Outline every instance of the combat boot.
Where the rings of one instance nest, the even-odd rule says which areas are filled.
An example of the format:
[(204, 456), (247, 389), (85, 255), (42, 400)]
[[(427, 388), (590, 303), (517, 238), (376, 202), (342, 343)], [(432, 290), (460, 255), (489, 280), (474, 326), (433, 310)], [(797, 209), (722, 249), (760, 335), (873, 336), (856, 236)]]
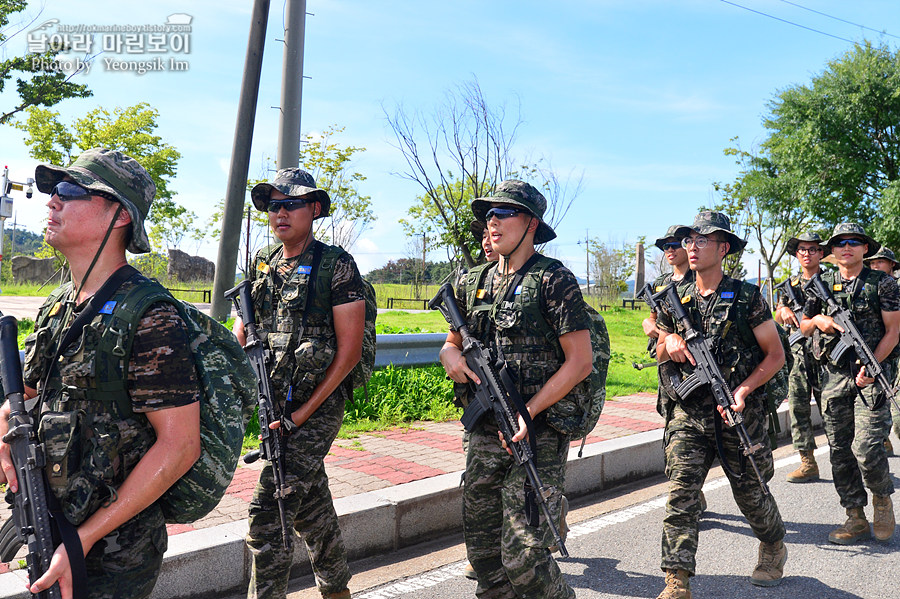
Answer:
[(829, 542), (842, 545), (849, 545), (863, 539), (867, 539), (871, 537), (871, 528), (866, 518), (862, 507), (855, 508), (847, 508), (846, 511), (848, 518), (844, 524), (830, 533), (828, 537)]
[(333, 593), (323, 594), (323, 599), (351, 599), (351, 594), (349, 589), (343, 589), (345, 590)]
[(656, 599), (691, 599), (692, 595), (690, 589), (689, 575), (687, 571), (679, 569), (677, 570), (665, 569), (666, 574), (665, 578), (666, 582), (666, 586)]
[(465, 578), (472, 580), (477, 580), (477, 576), (475, 571), (471, 563), (467, 563), (464, 569), (464, 574)]
[(880, 541), (886, 541), (890, 540), (895, 530), (896, 524), (891, 497), (874, 495), (873, 500), (874, 513), (873, 522), (873, 532), (876, 539)]
[(794, 471), (787, 475), (787, 482), (799, 483), (811, 481), (819, 479), (819, 469), (812, 450), (800, 450), (801, 465)]
[[(567, 522), (567, 517), (569, 506), (567, 498), (563, 495), (561, 501), (560, 518), (559, 520), (558, 531), (564, 544), (569, 530)], [(547, 549), (552, 553), (559, 551), (558, 545), (554, 544)]]
[(894, 452), (892, 444), (889, 438), (887, 436), (884, 441), (884, 444), (886, 452), (888, 457), (890, 457), (894, 456)]
[(774, 543), (770, 543), (760, 542), (758, 553), (758, 563), (750, 578), (750, 582), (757, 586), (767, 587), (779, 585), (783, 577), (783, 570), (787, 557), (787, 549), (782, 540)]

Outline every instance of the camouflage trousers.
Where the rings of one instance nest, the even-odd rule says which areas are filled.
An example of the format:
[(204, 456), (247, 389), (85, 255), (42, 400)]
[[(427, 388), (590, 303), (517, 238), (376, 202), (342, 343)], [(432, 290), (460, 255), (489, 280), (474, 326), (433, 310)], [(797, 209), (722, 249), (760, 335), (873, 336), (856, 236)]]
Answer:
[[(293, 491), (284, 500), (287, 521), (301, 536), (306, 546), (319, 591), (323, 594), (338, 592), (346, 588), (351, 576), (347, 563), (346, 554), (324, 467), (324, 459), (338, 433), (343, 416), (345, 394), (338, 388), (307, 421), (288, 438), (285, 450), (285, 482)], [(248, 599), (281, 599), (285, 597), (293, 555), (291, 551), (284, 550), (279, 512), (274, 495), (274, 478), (271, 464), (267, 463), (262, 472), (249, 509), (249, 533), (247, 539), (252, 561), (251, 579), (248, 592)]]
[(149, 597), (155, 585), (161, 569), (164, 553), (167, 548), (167, 534), (161, 510), (155, 505), (148, 508), (96, 544), (85, 557), (89, 599), (143, 599)]
[[(888, 495), (893, 493), (893, 483), (889, 473), (887, 455), (883, 442), (886, 431), (885, 423), (890, 412), (886, 404), (873, 412), (863, 401), (872, 406), (880, 393), (875, 383), (860, 390), (855, 383), (855, 374), (859, 369), (854, 366), (837, 366), (827, 363), (824, 371), (823, 390), (824, 424), (829, 445), (834, 484), (844, 508), (862, 507), (867, 505), (866, 486), (876, 495)], [(882, 363), (887, 371), (889, 380), (891, 376), (890, 364)]]
[(793, 346), (792, 351), (794, 355), (793, 366), (789, 374), (788, 397), (790, 416), (791, 435), (794, 448), (801, 451), (810, 451), (816, 449), (815, 439), (811, 419), (811, 400), (814, 395), (818, 407), (821, 411), (821, 381), (820, 368), (811, 356), (807, 359), (807, 342), (803, 341)]
[[(669, 479), (669, 493), (663, 525), (661, 569), (683, 569), (692, 574), (696, 571), (696, 559), (701, 509), (700, 492), (710, 468), (717, 455), (714, 419), (722, 419), (712, 406), (711, 402), (703, 408), (688, 412), (676, 403), (666, 428), (664, 438), (666, 462), (666, 474)], [(722, 440), (725, 458), (729, 466), (740, 477), (734, 477), (726, 472), (736, 504), (747, 519), (754, 534), (760, 541), (771, 543), (784, 539), (785, 529), (777, 504), (771, 495), (764, 495), (752, 467), (744, 462), (737, 435), (723, 423)], [(774, 464), (770, 447), (767, 442), (765, 406), (761, 400), (752, 400), (743, 412), (745, 425), (752, 440), (763, 445), (754, 457), (764, 479), (768, 482), (774, 474)]]
[[(498, 430), (491, 416), (486, 416), (468, 436), (463, 497), (464, 532), (468, 558), (477, 575), (476, 597), (490, 599), (566, 599), (576, 597), (548, 549), (555, 542), (542, 514), (538, 527), (529, 526), (525, 516), (525, 488), (526, 476), (524, 468), (515, 464), (498, 440)], [(539, 475), (543, 484), (556, 490), (548, 501), (550, 512), (559, 518), (569, 443), (569, 437), (547, 427), (537, 435), (537, 455), (535, 459)]]

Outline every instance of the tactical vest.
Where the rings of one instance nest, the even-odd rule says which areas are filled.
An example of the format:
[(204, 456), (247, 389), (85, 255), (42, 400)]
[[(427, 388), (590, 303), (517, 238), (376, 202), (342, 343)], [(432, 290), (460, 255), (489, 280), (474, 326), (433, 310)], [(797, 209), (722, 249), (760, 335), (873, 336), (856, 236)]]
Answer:
[[(885, 334), (885, 328), (881, 313), (881, 308), (878, 289), (881, 278), (890, 276), (885, 273), (864, 267), (858, 276), (849, 284), (842, 283), (839, 271), (830, 271), (821, 275), (822, 282), (831, 290), (837, 303), (851, 312), (854, 321), (870, 349), (874, 350)], [(817, 327), (814, 337), (814, 356), (823, 359), (838, 342), (838, 336), (821, 333)], [(852, 351), (847, 351), (841, 361), (847, 364), (856, 360), (856, 354)], [(822, 301), (821, 310), (823, 314), (830, 315), (827, 305)], [(889, 359), (896, 359), (898, 351), (896, 347), (890, 354)]]
[[(545, 271), (560, 261), (540, 255), (528, 270), (513, 293), (511, 302), (495, 296), (499, 292), (506, 295), (506, 289), (492, 290), (497, 263), (489, 263), (473, 268), (464, 278), (470, 332), (487, 346), (495, 346), (501, 351), (514, 376), (520, 394), (526, 402), (543, 387), (546, 382), (561, 366), (565, 360), (557, 335), (542, 313), (541, 284)], [(586, 379), (578, 384), (565, 396), (545, 412), (546, 423), (561, 433), (570, 435), (578, 431), (585, 421), (585, 407), (589, 402), (589, 384)]]
[[(712, 345), (712, 352), (730, 388), (734, 389), (749, 376), (762, 360), (762, 352), (749, 324), (750, 303), (758, 288), (752, 284), (725, 276), (702, 313), (694, 281), (676, 287), (677, 292), (694, 325)], [(760, 398), (765, 390), (765, 385), (752, 392), (748, 399)], [(679, 321), (675, 320), (674, 325), (676, 334), (684, 336), (685, 330)], [(689, 363), (678, 365), (683, 370), (689, 370)], [(694, 400), (693, 395), (688, 401)]]
[[(276, 263), (283, 257), (283, 246), (279, 244), (262, 249), (256, 257), (252, 290), (253, 303), (260, 329), (260, 336), (272, 355), (270, 375), (279, 403), (283, 406), (288, 387), (292, 387), (292, 402), (299, 404), (306, 401), (319, 383), (324, 379), (326, 370), (333, 360), (337, 347), (331, 303), (331, 286), (335, 263), (345, 252), (342, 248), (314, 241), (304, 253), (298, 264), (285, 280), (276, 273)], [(318, 272), (313, 273), (313, 258), (316, 251), (322, 252)], [(312, 284), (315, 288), (314, 298), (308, 302)]]
[(116, 491), (136, 464), (155, 441), (156, 435), (145, 415), (133, 412), (128, 392), (126, 347), (131, 325), (113, 310), (135, 286), (150, 283), (144, 276), (135, 276), (123, 284), (84, 329), (81, 337), (64, 349), (57, 363), (51, 365), (60, 337), (70, 323), (72, 287), (71, 283), (54, 290), (40, 309), (35, 324), (35, 333), (26, 340), (25, 380), (40, 381), (37, 388), (43, 399), (38, 435), (45, 444), (46, 470), (50, 486), (62, 505), (67, 519), (77, 526), (101, 506), (115, 500)]

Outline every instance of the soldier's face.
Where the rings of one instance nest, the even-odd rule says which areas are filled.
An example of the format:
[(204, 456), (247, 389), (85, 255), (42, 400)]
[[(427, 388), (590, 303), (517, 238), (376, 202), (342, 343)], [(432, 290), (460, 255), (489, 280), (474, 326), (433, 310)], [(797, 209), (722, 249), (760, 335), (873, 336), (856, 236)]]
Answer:
[(823, 250), (818, 244), (801, 242), (798, 246), (796, 253), (796, 257), (801, 265), (806, 268), (817, 268), (821, 260), (823, 254)]
[(499, 256), (494, 250), (491, 244), (490, 234), (487, 228), (485, 228), (482, 234), (482, 238), (481, 245), (484, 252), (486, 260), (490, 262), (498, 260)]
[[(299, 208), (290, 211), (283, 207), (274, 212), (268, 212), (269, 223), (274, 235), (283, 243), (287, 245), (292, 245), (303, 242), (310, 233), (313, 220), (320, 210), (320, 204), (316, 202), (310, 202)], [(270, 196), (270, 200), (275, 201), (289, 199), (285, 194), (273, 189)]]
[(665, 240), (663, 244), (665, 258), (668, 264), (674, 267), (685, 265), (688, 261), (688, 252), (682, 247), (679, 238), (672, 237)]
[(95, 251), (104, 237), (117, 203), (99, 196), (85, 196), (91, 198), (63, 201), (55, 193), (47, 203), (48, 211), (48, 220), (45, 236), (47, 243), (64, 254), (69, 250), (76, 248), (83, 248)]
[(892, 274), (894, 269), (892, 261), (882, 258), (878, 258), (869, 261), (869, 266), (872, 270), (876, 270), (884, 272), (888, 274)]
[[(840, 236), (831, 247), (832, 252), (838, 264), (845, 267), (853, 267), (862, 263), (863, 258), (868, 251), (868, 244), (863, 240), (852, 236)], [(851, 243), (841, 243), (848, 239)], [(857, 241), (862, 243), (854, 243)]]
[[(684, 241), (687, 246), (687, 252), (691, 270), (699, 271), (703, 271), (721, 264), (729, 248), (729, 244), (716, 233), (704, 236), (694, 232)], [(698, 246), (706, 244), (702, 248)], [(701, 240), (705, 238), (705, 242)]]
[[(528, 213), (523, 211), (511, 216), (502, 219), (497, 216), (492, 216), (487, 219), (487, 227), (490, 243), (493, 249), (497, 254), (508, 255), (519, 246), (523, 237), (529, 230), (533, 233), (537, 227), (537, 221)], [(517, 209), (518, 207), (512, 205), (499, 203), (492, 203), (492, 208), (510, 208)]]

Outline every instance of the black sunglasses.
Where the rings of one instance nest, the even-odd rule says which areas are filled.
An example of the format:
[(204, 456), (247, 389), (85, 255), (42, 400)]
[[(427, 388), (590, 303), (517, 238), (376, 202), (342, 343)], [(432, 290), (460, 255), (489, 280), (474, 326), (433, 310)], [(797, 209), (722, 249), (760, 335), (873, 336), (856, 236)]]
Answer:
[(489, 220), (493, 217), (503, 220), (526, 212), (523, 210), (512, 208), (503, 208), (495, 207), (488, 210), (485, 215), (485, 220)]
[(66, 181), (61, 181), (55, 185), (51, 192), (51, 196), (57, 196), (61, 202), (65, 202), (77, 200), (89, 201), (93, 195), (115, 202), (119, 202), (119, 199), (109, 193), (95, 190), (89, 190), (78, 184)]
[(854, 239), (842, 239), (834, 242), (831, 246), (838, 247), (843, 247), (847, 246), (852, 247), (859, 247), (867, 243), (863, 241), (858, 239)]
[(288, 200), (275, 200), (269, 201), (267, 208), (268, 212), (277, 213), (282, 208), (290, 212), (294, 211), (303, 207), (309, 203), (309, 200), (297, 199), (290, 199)]
[(682, 247), (682, 243), (679, 241), (675, 241), (671, 242), (666, 242), (662, 244), (663, 251), (680, 249)]

